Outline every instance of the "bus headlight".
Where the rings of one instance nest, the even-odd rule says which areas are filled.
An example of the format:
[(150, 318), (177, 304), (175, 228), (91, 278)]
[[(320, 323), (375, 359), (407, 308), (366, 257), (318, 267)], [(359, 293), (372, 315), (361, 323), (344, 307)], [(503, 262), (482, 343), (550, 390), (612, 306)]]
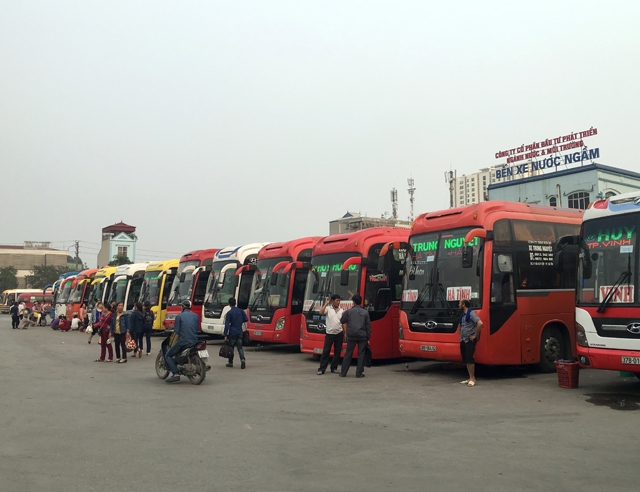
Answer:
[(585, 331), (583, 326), (576, 322), (575, 325), (576, 337), (576, 341), (579, 346), (585, 347), (589, 347)]
[(404, 339), (404, 333), (402, 325), (401, 321), (400, 323), (399, 321), (398, 328), (399, 339)]
[(284, 330), (285, 326), (285, 317), (280, 317), (276, 322), (275, 327), (275, 331), (280, 331)]

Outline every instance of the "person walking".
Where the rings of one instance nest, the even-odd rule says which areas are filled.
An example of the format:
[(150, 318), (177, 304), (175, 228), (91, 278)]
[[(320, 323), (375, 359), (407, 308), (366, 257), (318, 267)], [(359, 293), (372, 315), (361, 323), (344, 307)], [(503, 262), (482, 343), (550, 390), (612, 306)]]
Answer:
[(144, 323), (143, 332), (140, 336), (139, 345), (139, 357), (142, 353), (143, 343), (143, 338), (146, 338), (146, 355), (149, 356), (151, 349), (151, 335), (153, 331), (153, 324), (155, 320), (155, 315), (151, 309), (151, 303), (148, 301), (146, 301), (143, 306), (143, 317)]
[(471, 304), (468, 299), (461, 299), (459, 303), (462, 314), (459, 319), (460, 331), (460, 348), (462, 360), (466, 365), (469, 376), (468, 379), (461, 381), (461, 384), (465, 384), (470, 387), (476, 386), (474, 353), (476, 345), (479, 339), (483, 324), (478, 315), (470, 308)]
[[(124, 313), (124, 304), (121, 302), (116, 305), (116, 311), (111, 318), (110, 329), (110, 334), (113, 336), (114, 340), (117, 363), (126, 363), (127, 359), (126, 336), (129, 331), (129, 316)], [(119, 355), (122, 350), (122, 357)]]
[(340, 307), (341, 297), (337, 294), (333, 294), (330, 299), (327, 298), (324, 305), (320, 308), (319, 315), (326, 316), (325, 327), (326, 325), (323, 350), (320, 361), (320, 366), (316, 375), (323, 375), (329, 363), (330, 352), (332, 347), (334, 351), (330, 369), (332, 374), (337, 374), (339, 361), (343, 343), (345, 327), (340, 321), (344, 311)]
[(365, 353), (371, 333), (371, 326), (369, 314), (362, 306), (362, 298), (359, 294), (355, 294), (352, 298), (354, 306), (343, 313), (340, 320), (341, 324), (346, 324), (346, 330), (347, 344), (345, 356), (343, 360), (340, 377), (346, 377), (351, 364), (354, 348), (358, 346), (358, 359), (356, 373), (356, 377), (360, 378), (364, 377), (364, 363)]
[(106, 362), (113, 362), (113, 348), (111, 343), (109, 342), (111, 322), (113, 314), (108, 308), (107, 305), (103, 305), (100, 303), (102, 310), (98, 319), (98, 320), (92, 324), (93, 334), (99, 334), (99, 342), (101, 349), (99, 359), (94, 360), (97, 362), (104, 362), (107, 349), (109, 357)]
[(94, 309), (93, 309), (89, 318), (89, 321), (92, 327), (92, 330), (89, 336), (88, 344), (91, 344), (92, 338), (100, 332), (97, 330), (95, 325), (100, 321), (102, 314), (103, 306), (102, 302), (98, 301)]
[(227, 313), (225, 319), (225, 324), (224, 333), (225, 339), (231, 348), (231, 354), (225, 367), (233, 367), (234, 353), (234, 348), (237, 348), (239, 356), (241, 360), (241, 369), (245, 369), (246, 365), (245, 357), (242, 345), (243, 323), (249, 322), (245, 312), (237, 307), (236, 306), (236, 298), (230, 298), (228, 302), (231, 309)]
[(174, 333), (178, 335), (178, 339), (169, 349), (165, 355), (165, 361), (168, 368), (171, 372), (171, 377), (165, 379), (167, 383), (179, 382), (180, 378), (177, 366), (173, 357), (186, 347), (196, 344), (198, 341), (198, 330), (200, 325), (200, 321), (197, 315), (191, 312), (191, 303), (188, 299), (181, 303), (182, 312), (176, 317), (174, 327)]
[(142, 348), (141, 350), (144, 327), (143, 306), (139, 301), (134, 304), (134, 310), (129, 314), (130, 334), (131, 338), (136, 342), (136, 347), (133, 352), (132, 358), (140, 357), (142, 354)]
[(20, 320), (19, 313), (19, 307), (18, 302), (14, 302), (10, 309), (10, 313), (12, 320), (12, 329), (18, 329)]

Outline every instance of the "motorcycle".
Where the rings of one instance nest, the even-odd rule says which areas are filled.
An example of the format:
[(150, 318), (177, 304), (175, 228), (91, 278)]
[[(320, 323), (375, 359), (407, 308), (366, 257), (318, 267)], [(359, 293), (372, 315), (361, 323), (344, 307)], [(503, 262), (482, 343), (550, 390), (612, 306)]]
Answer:
[[(202, 383), (210, 366), (207, 365), (209, 355), (206, 346), (206, 340), (200, 340), (195, 344), (187, 347), (175, 356), (174, 356), (180, 375), (186, 376), (192, 384), (197, 385)], [(171, 345), (172, 336), (167, 336), (161, 345), (161, 348), (156, 358), (155, 365), (157, 376), (161, 379), (166, 379), (169, 375), (170, 371), (166, 365), (165, 356)], [(172, 334), (172, 329), (167, 331)]]

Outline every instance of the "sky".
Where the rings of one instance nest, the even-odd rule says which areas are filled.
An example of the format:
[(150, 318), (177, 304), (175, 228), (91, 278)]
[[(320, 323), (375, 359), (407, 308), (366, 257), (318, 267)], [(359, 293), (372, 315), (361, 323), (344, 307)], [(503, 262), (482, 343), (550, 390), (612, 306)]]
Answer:
[(61, 250), (80, 240), (80, 258), (94, 267), (103, 227), (121, 221), (138, 227), (137, 261), (169, 259), (191, 250), (329, 234), (329, 221), (341, 217), (347, 210), (377, 217), (391, 210), (390, 189), (398, 188), (400, 218), (409, 216), (408, 177), (415, 178), (415, 214), (449, 207), (446, 171), (453, 168), (459, 175), (497, 164), (496, 151), (595, 127), (599, 133), (587, 142), (600, 150), (600, 163), (640, 171), (635, 154), (640, 112), (640, 1), (521, 2), (433, 1), (112, 1), (108, 2), (0, 0), (0, 167), (2, 174), (0, 244), (22, 244), (24, 240), (53, 242)]

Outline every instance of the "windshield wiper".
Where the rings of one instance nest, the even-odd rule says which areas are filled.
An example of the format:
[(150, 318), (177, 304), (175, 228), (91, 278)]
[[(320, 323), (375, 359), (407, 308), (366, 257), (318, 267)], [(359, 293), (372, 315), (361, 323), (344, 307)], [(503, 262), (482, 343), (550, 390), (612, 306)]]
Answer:
[(438, 294), (441, 300), (445, 305), (447, 309), (447, 314), (450, 315), (455, 315), (455, 311), (454, 311), (446, 297), (446, 292), (444, 287), (442, 283), (438, 282)]
[[(268, 287), (268, 282), (269, 278), (267, 277), (265, 280), (264, 285), (261, 290), (259, 294), (249, 308), (250, 311), (254, 309), (259, 301), (264, 300), (269, 294), (270, 290)], [(271, 307), (267, 305), (267, 308)]]
[[(629, 284), (632, 276), (632, 272), (630, 270), (630, 264), (628, 270), (621, 273), (621, 274), (598, 307), (597, 312), (600, 313), (604, 313), (607, 307), (611, 302), (616, 294), (619, 287), (625, 282)], [(629, 256), (629, 264), (630, 262), (630, 254)]]

